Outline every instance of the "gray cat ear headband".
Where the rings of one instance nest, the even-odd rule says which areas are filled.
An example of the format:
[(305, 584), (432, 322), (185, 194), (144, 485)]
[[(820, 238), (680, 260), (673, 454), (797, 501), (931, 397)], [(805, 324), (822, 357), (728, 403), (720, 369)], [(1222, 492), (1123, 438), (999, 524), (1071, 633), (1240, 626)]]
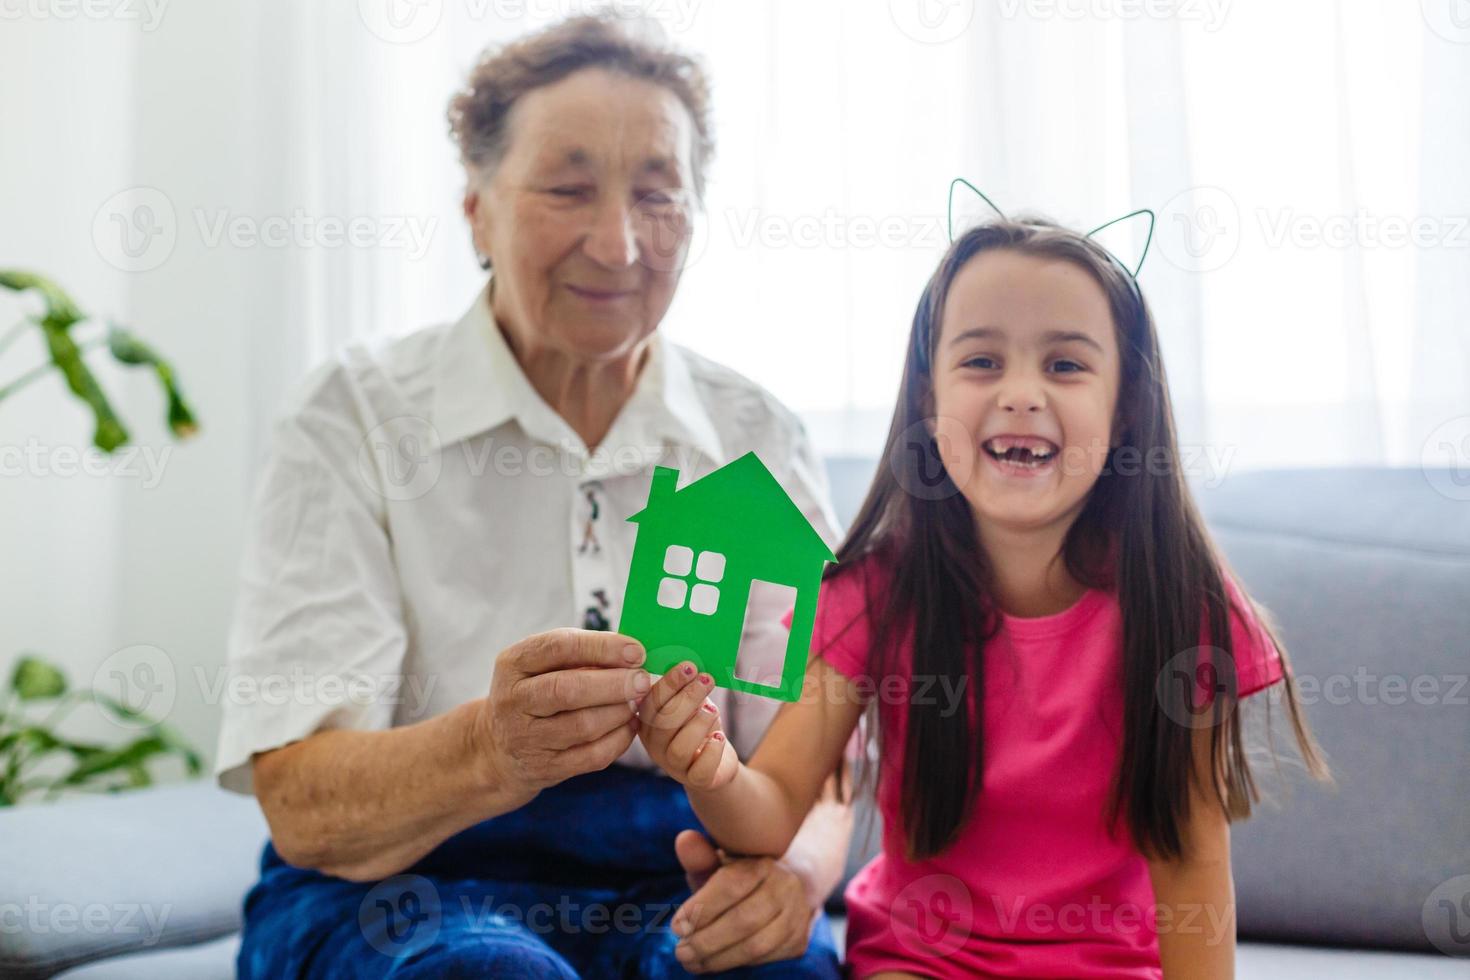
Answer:
[[(1149, 209), (1139, 209), (1109, 221), (1085, 233), (1090, 238), (1104, 230), (1122, 222), (1141, 216), (1148, 216), (1148, 230), (1143, 249), (1135, 266), (1131, 268), (1109, 249), (1103, 246), (1105, 251), (1127, 272), (1136, 285), (1136, 278), (1150, 247), (1155, 225), (1155, 213)], [(950, 242), (954, 241), (957, 230), (955, 222), (955, 207), (957, 193), (962, 193), (961, 188), (965, 189), (981, 200), (1003, 220), (1007, 217), (994, 203), (990, 198), (965, 179), (957, 177), (951, 183), (949, 191), (948, 212), (948, 227)]]

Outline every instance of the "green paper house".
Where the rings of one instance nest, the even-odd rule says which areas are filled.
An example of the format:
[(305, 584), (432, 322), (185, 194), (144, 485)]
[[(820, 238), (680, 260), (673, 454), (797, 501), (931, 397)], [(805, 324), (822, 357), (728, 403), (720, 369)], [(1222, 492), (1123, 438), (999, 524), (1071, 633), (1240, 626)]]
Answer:
[[(691, 660), (721, 687), (793, 702), (800, 697), (823, 568), (836, 557), (753, 451), (680, 490), (677, 469), (656, 467), (646, 507), (627, 519), (639, 525), (618, 631), (641, 641), (648, 653), (646, 667), (652, 674), (664, 673), (684, 660)], [(794, 611), (779, 684), (766, 684), (736, 676), (736, 663), (752, 591), (761, 583), (793, 589)]]

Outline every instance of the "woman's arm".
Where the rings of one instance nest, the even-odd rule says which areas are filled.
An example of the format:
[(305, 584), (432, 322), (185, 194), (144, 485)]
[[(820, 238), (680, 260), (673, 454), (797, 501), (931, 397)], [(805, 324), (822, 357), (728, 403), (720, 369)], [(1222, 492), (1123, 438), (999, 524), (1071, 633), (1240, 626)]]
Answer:
[(330, 730), (252, 757), (255, 792), (269, 824), (273, 843), (286, 862), (353, 880), (376, 880), (402, 871), (450, 836), (482, 820), (519, 808), (544, 788), (577, 774), (605, 768), (624, 752), (635, 736), (636, 722), (630, 703), (648, 691), (651, 678), (639, 667), (645, 654), (635, 641), (614, 633), (563, 629), (532, 636), (507, 648), (496, 658), (489, 695), (422, 722), (383, 731)]
[(864, 708), (857, 686), (820, 657), (812, 657), (808, 665), (801, 699), (783, 706), (767, 730), (749, 765), (741, 763), (719, 729), (719, 714), (706, 697), (711, 688), (704, 674), (697, 677), (681, 663), (655, 685), (640, 712), (640, 735), (651, 758), (686, 787), (693, 808), (712, 837), (729, 852), (777, 857), (786, 854), (829, 776), (837, 770), (845, 746)]
[[(1236, 936), (1229, 824), (1226, 814), (1212, 793), (1192, 778), (1189, 817), (1183, 831), (1184, 855), (1178, 860), (1148, 862), (1155, 895), (1161, 961), (1166, 980), (1233, 980)], [(1193, 731), (1194, 773), (1210, 773), (1210, 728), (1202, 727)]]
[(285, 862), (355, 881), (370, 881), (390, 876), (413, 864), (445, 839), (479, 821), (511, 810), (526, 802), (487, 772), (485, 755), (474, 746), (478, 705), (472, 702), (420, 723), (381, 731), (330, 730), (252, 757), (255, 792), (270, 825), (272, 841)]

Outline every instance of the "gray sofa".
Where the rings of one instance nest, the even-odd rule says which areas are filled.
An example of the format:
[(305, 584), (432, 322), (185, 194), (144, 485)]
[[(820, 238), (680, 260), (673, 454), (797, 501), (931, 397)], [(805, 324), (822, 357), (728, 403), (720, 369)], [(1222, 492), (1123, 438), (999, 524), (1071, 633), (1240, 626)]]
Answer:
[[(1275, 613), (1298, 677), (1311, 686), (1307, 714), (1338, 776), (1335, 791), (1295, 778), (1265, 780), (1278, 801), (1233, 831), (1240, 943), (1238, 975), (1247, 980), (1316, 976), (1340, 978), (1468, 978), (1470, 951), (1470, 686), (1470, 493), (1447, 473), (1378, 469), (1265, 472), (1232, 476), (1215, 490), (1197, 489), (1206, 517), (1230, 561), (1252, 592)], [(0, 977), (210, 978), (231, 976), (243, 895), (252, 880), (266, 828), (254, 804), (201, 782), (96, 799), (0, 812)], [(839, 514), (851, 518), (873, 468), (871, 461), (837, 459), (829, 464)], [(858, 829), (850, 864), (854, 869), (870, 852), (877, 835)], [(1284, 737), (1283, 714), (1278, 705), (1273, 722)]]

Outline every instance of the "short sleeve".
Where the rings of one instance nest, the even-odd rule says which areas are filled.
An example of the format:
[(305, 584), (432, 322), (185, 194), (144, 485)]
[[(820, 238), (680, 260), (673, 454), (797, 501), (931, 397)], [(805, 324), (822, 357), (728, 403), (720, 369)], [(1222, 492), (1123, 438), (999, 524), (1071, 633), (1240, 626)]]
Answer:
[(276, 425), (271, 448), (251, 507), (230, 634), (215, 773), (224, 789), (252, 793), (251, 755), (296, 741), (322, 729), (383, 729), (391, 726), (393, 705), (382, 693), (400, 675), (407, 641), (398, 581), (380, 495), (359, 471), (357, 455), (364, 437), (340, 389), (346, 382), (338, 373), (313, 375), (306, 403)]
[[(868, 649), (870, 635), (865, 584), (865, 569), (860, 567), (840, 572), (824, 580), (819, 594), (811, 644), (811, 655), (820, 656), (850, 680), (865, 677), (869, 674)], [(794, 610), (788, 612), (782, 621), (789, 629)]]
[[(843, 571), (825, 580), (819, 592), (810, 655), (822, 657), (840, 673), (852, 680), (868, 677), (867, 620), (862, 568)], [(843, 756), (853, 765), (864, 756), (864, 722), (860, 722), (847, 743)], [(795, 611), (789, 608), (782, 619), (783, 625), (789, 630)]]
[(1252, 604), (1245, 594), (1227, 573), (1225, 577), (1230, 603), (1230, 625), (1233, 654), (1237, 675), (1237, 698), (1243, 698), (1281, 681), (1284, 672), (1280, 653), (1258, 617)]

